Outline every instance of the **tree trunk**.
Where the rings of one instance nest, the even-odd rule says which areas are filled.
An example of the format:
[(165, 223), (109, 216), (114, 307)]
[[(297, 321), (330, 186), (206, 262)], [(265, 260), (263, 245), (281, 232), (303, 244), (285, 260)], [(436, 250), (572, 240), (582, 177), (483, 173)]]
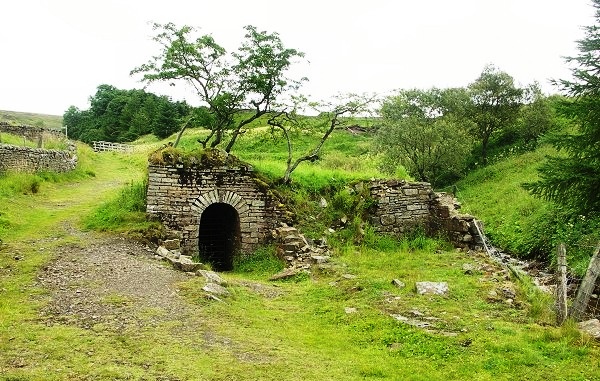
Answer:
[(173, 143), (173, 148), (176, 148), (178, 145), (183, 134), (187, 127), (188, 127), (189, 123), (186, 122), (181, 129), (178, 134), (176, 138), (176, 140), (174, 144)]

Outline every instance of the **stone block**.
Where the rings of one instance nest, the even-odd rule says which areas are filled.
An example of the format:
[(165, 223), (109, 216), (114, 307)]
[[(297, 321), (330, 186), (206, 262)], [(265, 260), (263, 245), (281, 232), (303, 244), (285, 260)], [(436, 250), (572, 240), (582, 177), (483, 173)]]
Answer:
[(396, 216), (392, 214), (385, 214), (387, 215), (382, 215), (380, 219), (381, 225), (383, 225), (385, 226), (394, 224), (396, 221)]

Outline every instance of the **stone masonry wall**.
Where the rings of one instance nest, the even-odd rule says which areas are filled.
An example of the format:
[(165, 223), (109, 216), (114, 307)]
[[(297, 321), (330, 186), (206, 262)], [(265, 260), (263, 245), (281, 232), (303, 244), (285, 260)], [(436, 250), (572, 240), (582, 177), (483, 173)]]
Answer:
[(371, 223), (377, 231), (397, 235), (401, 235), (418, 227), (427, 228), (430, 218), (430, 207), (433, 196), (433, 191), (428, 183), (410, 183), (405, 181), (393, 180), (374, 180), (369, 184), (370, 196), (377, 202), (377, 206), (374, 211), (371, 218)]
[[(0, 173), (8, 171), (25, 172), (48, 171), (61, 172), (65, 172), (73, 170), (77, 163), (76, 148), (74, 144), (68, 143), (68, 150), (49, 150), (41, 148), (34, 148), (9, 145), (0, 143)], [(0, 121), (0, 133), (4, 132), (20, 136), (32, 141), (43, 139), (51, 135), (53, 139), (66, 139), (59, 131), (27, 126), (14, 126)]]
[(12, 125), (8, 123), (4, 122), (0, 122), (0, 133), (3, 132), (15, 135), (24, 137), (28, 140), (36, 142), (40, 137), (51, 136), (55, 139), (63, 139), (65, 138), (61, 131), (48, 129), (44, 128), (20, 125)]
[(179, 165), (173, 166), (150, 165), (147, 204), (147, 212), (150, 217), (158, 218), (172, 234), (180, 237), (182, 253), (192, 255), (198, 252), (199, 229), (202, 212), (209, 206), (216, 203), (230, 204), (238, 212), (240, 224), (241, 250), (244, 254), (250, 252), (259, 245), (271, 239), (271, 232), (277, 225), (280, 215), (276, 208), (278, 202), (261, 181), (256, 178), (251, 167), (244, 164), (234, 168), (223, 167), (203, 168), (196, 166), (186, 167)]
[(49, 150), (37, 148), (24, 147), (0, 144), (0, 173), (6, 171), (29, 172), (44, 171), (65, 172), (73, 170), (77, 163), (77, 156), (70, 151)]
[(371, 217), (371, 223), (378, 232), (391, 234), (399, 236), (419, 228), (433, 235), (440, 234), (449, 239), (455, 246), (465, 248), (475, 248), (481, 245), (475, 225), (475, 220), (473, 216), (458, 213), (460, 206), (452, 196), (441, 193), (435, 193), (429, 183), (400, 181), (396, 180), (372, 180), (369, 185), (370, 195), (376, 204)]

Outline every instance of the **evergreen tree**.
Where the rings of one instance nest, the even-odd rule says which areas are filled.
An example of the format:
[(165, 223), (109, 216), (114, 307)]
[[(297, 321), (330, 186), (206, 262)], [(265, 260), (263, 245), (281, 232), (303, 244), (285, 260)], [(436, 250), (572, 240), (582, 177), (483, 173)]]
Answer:
[(572, 70), (573, 80), (560, 80), (555, 82), (571, 97), (561, 103), (559, 111), (574, 121), (577, 129), (574, 133), (557, 135), (552, 140), (553, 145), (565, 154), (561, 156), (549, 157), (539, 170), (541, 179), (537, 182), (525, 184), (524, 187), (537, 196), (554, 201), (567, 207), (573, 212), (583, 215), (589, 215), (600, 212), (600, 62), (598, 58), (600, 54), (600, 0), (593, 0), (593, 5), (596, 10), (596, 24), (585, 28), (585, 38), (577, 42), (579, 52), (577, 56), (567, 58), (568, 63), (574, 64)]

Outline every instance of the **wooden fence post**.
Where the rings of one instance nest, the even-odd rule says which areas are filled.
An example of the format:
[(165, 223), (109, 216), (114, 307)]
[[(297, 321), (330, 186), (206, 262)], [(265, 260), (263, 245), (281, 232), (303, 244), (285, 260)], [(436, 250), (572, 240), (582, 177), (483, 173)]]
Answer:
[(562, 325), (568, 316), (567, 295), (567, 275), (566, 249), (564, 243), (559, 243), (557, 250), (557, 263), (558, 267), (557, 271), (558, 281), (556, 292), (557, 324)]
[(585, 276), (581, 284), (578, 289), (576, 297), (570, 315), (576, 321), (580, 321), (586, 310), (590, 299), (595, 287), (596, 280), (600, 274), (600, 244), (599, 242), (591, 259)]

